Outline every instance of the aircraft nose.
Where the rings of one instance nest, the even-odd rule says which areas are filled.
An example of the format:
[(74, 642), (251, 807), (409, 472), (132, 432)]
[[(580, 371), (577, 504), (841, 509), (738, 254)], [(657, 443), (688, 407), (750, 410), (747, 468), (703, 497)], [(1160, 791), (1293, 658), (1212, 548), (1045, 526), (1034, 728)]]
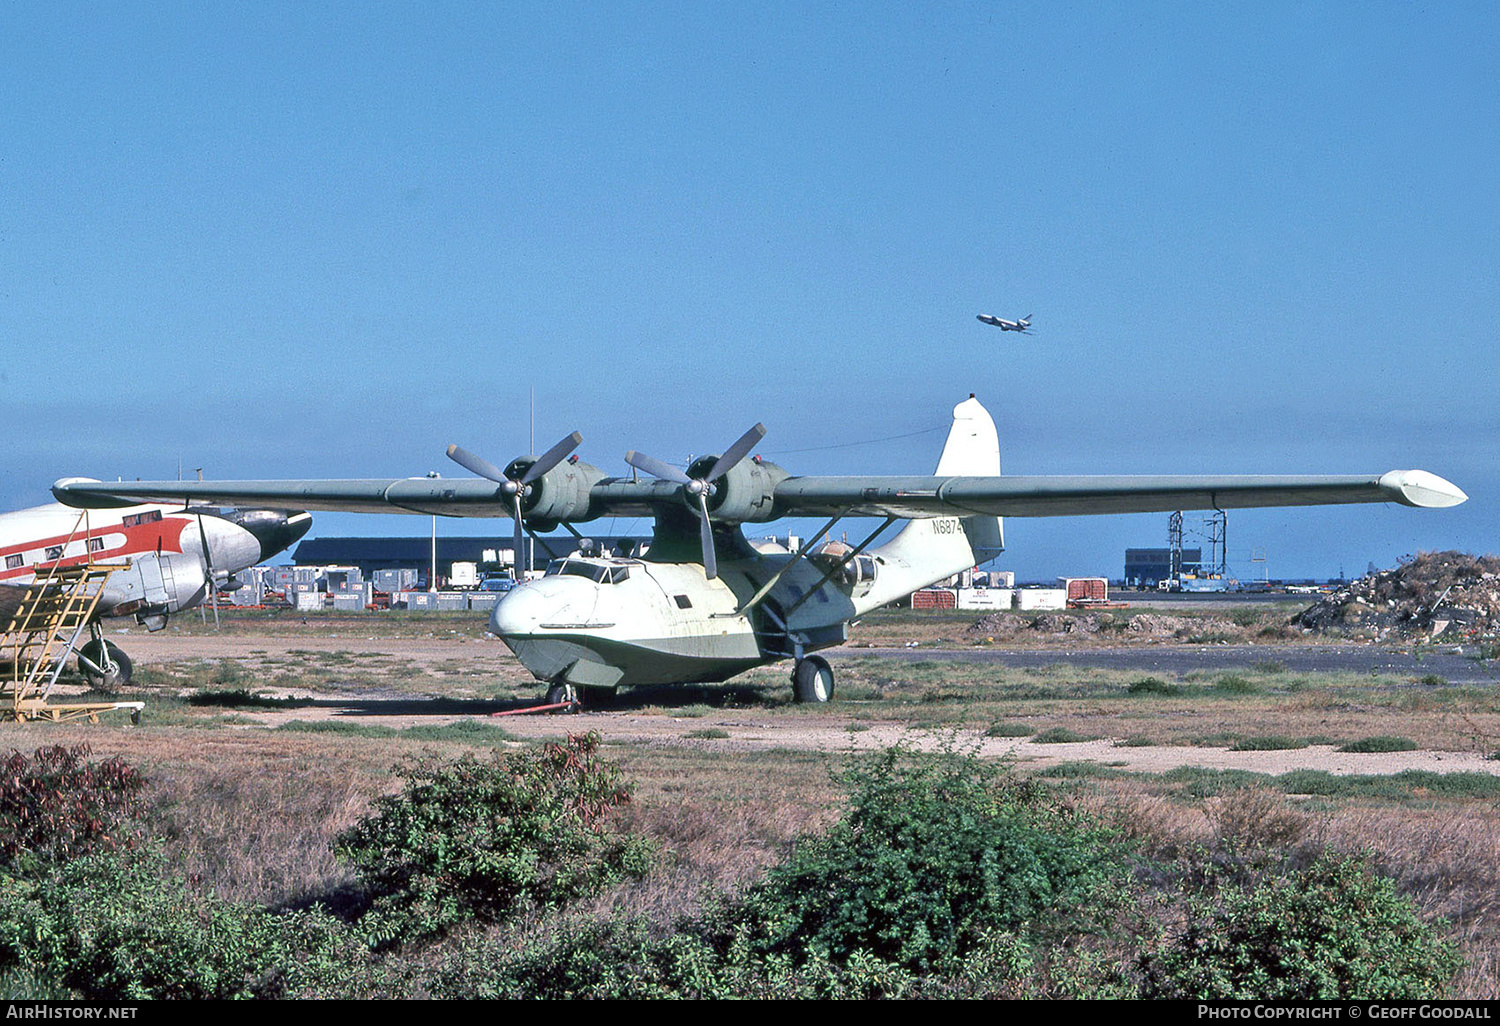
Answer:
[(535, 635), (545, 626), (582, 623), (590, 618), (596, 597), (594, 584), (580, 578), (548, 577), (519, 585), (501, 598), (493, 608), (490, 621), (491, 632), (502, 638)]
[(519, 585), (504, 595), (493, 607), (490, 623), (491, 632), (502, 638), (530, 635), (555, 603), (549, 602), (524, 585)]
[(258, 510), (239, 510), (230, 516), (231, 520), (253, 536), (260, 547), (260, 562), (264, 562), (294, 544), (306, 534), (312, 525), (312, 519), (309, 513), (300, 511)]

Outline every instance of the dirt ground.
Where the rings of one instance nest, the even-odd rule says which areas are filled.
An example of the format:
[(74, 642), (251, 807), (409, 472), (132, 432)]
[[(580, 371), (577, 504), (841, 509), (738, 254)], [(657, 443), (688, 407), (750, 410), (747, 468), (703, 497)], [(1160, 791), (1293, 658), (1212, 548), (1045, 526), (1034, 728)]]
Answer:
[[(1159, 772), (1189, 766), (1278, 774), (1300, 769), (1321, 770), (1334, 774), (1393, 774), (1408, 770), (1500, 774), (1500, 763), (1471, 752), (1425, 751), (1382, 753), (1340, 753), (1331, 744), (1276, 751), (1235, 751), (1216, 747), (1123, 745), (1121, 738), (1046, 744), (1023, 738), (988, 738), (980, 728), (956, 728), (924, 733), (902, 723), (857, 718), (859, 703), (836, 701), (823, 711), (773, 717), (751, 710), (693, 706), (690, 716), (664, 709), (617, 708), (566, 715), (508, 715), (493, 722), (519, 738), (555, 737), (564, 732), (595, 730), (609, 742), (678, 746), (707, 746), (727, 751), (798, 749), (837, 752), (885, 747), (900, 742), (919, 747), (958, 743), (976, 746), (988, 757), (1015, 759), (1019, 765), (1040, 767), (1085, 761), (1132, 771)], [(138, 668), (231, 659), (252, 670), (260, 660), (282, 660), (310, 653), (337, 653), (356, 668), (363, 662), (401, 665), (412, 670), (526, 681), (527, 675), (499, 641), (452, 632), (428, 637), (381, 636), (377, 630), (342, 630), (330, 635), (279, 625), (220, 633), (156, 634), (111, 632), (111, 638), (127, 650)], [(282, 694), (271, 688), (255, 688), (267, 694), (314, 698), (314, 704), (292, 708), (238, 710), (247, 729), (278, 726), (291, 720), (341, 719), (395, 728), (448, 722), (515, 708), (515, 702), (438, 702), (382, 688), (338, 690), (337, 694), (316, 694), (305, 688)], [(862, 655), (858, 647), (827, 652), (834, 663)], [(1278, 645), (1265, 645), (1266, 659), (1274, 659)], [(1077, 652), (1066, 653), (1070, 662), (1077, 661)]]

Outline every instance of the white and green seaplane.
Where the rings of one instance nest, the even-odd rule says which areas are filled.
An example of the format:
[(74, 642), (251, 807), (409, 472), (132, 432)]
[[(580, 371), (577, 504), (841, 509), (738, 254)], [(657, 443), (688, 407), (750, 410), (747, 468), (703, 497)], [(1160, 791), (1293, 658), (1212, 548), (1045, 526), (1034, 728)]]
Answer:
[[(628, 557), (575, 555), (553, 561), (545, 576), (530, 581), (518, 564), (517, 585), (494, 606), (489, 625), (558, 703), (623, 686), (722, 681), (756, 666), (790, 659), (795, 697), (823, 703), (834, 695), (834, 672), (818, 652), (845, 642), (851, 620), (994, 557), (1003, 547), (1002, 516), (1031, 517), (1326, 504), (1391, 502), (1420, 507), (1447, 507), (1466, 501), (1465, 493), (1441, 478), (1418, 469), (1352, 476), (1001, 476), (997, 430), (987, 410), (972, 396), (956, 406), (946, 443), (933, 476), (796, 476), (750, 453), (766, 432), (757, 424), (722, 455), (700, 457), (684, 469), (632, 451), (625, 460), (650, 477), (616, 477), (569, 456), (582, 440), (576, 431), (541, 456), (515, 459), (503, 469), (454, 445), (447, 454), (480, 479), (103, 482), (65, 478), (52, 489), (61, 502), (86, 508), (156, 501), (295, 509), (513, 518), (517, 561), (524, 549), (523, 531), (534, 534), (607, 516), (654, 518), (650, 547)], [(801, 551), (763, 551), (747, 542), (741, 527), (788, 517), (828, 518)], [(878, 518), (878, 525), (856, 544), (823, 540), (844, 518)], [(888, 541), (873, 543), (898, 521), (907, 521)]]

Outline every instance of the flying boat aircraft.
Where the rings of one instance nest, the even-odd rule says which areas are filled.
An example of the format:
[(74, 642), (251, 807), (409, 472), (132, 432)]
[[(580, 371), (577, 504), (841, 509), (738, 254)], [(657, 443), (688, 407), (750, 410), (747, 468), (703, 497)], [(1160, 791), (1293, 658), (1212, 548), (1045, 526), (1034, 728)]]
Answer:
[(986, 324), (998, 327), (1003, 331), (1025, 332), (1029, 329), (1032, 315), (1028, 314), (1025, 318), (1017, 320), (1011, 320), (987, 314), (978, 314), (977, 319)]
[(232, 575), (270, 558), (302, 537), (312, 524), (309, 513), (264, 509), (223, 509), (198, 506), (144, 504), (85, 510), (56, 503), (0, 514), (0, 619), (10, 620), (22, 586), (46, 577), (50, 568), (79, 566), (88, 563), (129, 563), (109, 577), (90, 625), (91, 639), (77, 650), (79, 668), (94, 685), (111, 689), (128, 684), (132, 671), (130, 659), (115, 643), (105, 640), (99, 618), (132, 616), (150, 632), (164, 628), (169, 616), (197, 606), (218, 591), (236, 586)]
[[(548, 689), (549, 702), (571, 701), (578, 691), (609, 691), (622, 686), (722, 681), (756, 666), (790, 659), (794, 695), (803, 702), (825, 702), (834, 695), (834, 671), (818, 652), (845, 642), (850, 623), (866, 613), (994, 557), (1003, 549), (1003, 518), (1374, 502), (1438, 508), (1466, 501), (1463, 491), (1433, 474), (1415, 470), (1351, 476), (1000, 476), (998, 435), (991, 416), (973, 395), (956, 406), (946, 443), (933, 476), (797, 476), (750, 453), (766, 432), (761, 424), (750, 429), (720, 456), (701, 456), (683, 469), (634, 451), (625, 460), (650, 477), (613, 477), (571, 455), (582, 439), (575, 431), (540, 457), (520, 457), (502, 468), (454, 445), (448, 455), (480, 479), (434, 479), (103, 483), (64, 478), (52, 489), (61, 502), (96, 508), (141, 500), (295, 506), (302, 509), (513, 518), (518, 564), (524, 535), (610, 516), (654, 518), (654, 534), (647, 551), (631, 558), (572, 556), (552, 562), (545, 576), (513, 587), (493, 608), (489, 627)], [(800, 552), (762, 553), (748, 544), (741, 526), (789, 516), (829, 518)], [(852, 516), (881, 522), (855, 545), (822, 541), (837, 524)], [(874, 545), (883, 530), (907, 520), (890, 540)]]

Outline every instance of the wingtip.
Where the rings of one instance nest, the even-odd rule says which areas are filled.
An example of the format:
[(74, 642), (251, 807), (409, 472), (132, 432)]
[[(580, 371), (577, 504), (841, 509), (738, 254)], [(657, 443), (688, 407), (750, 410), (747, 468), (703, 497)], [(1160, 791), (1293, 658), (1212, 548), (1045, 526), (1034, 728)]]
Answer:
[(63, 478), (55, 481), (51, 489), (54, 498), (60, 503), (78, 509), (102, 509), (121, 508), (137, 504), (140, 500), (123, 498), (72, 490), (76, 485), (98, 485), (102, 483), (97, 479), (76, 476)]
[(1386, 473), (1380, 479), (1380, 486), (1391, 494), (1394, 500), (1412, 506), (1426, 508), (1445, 508), (1455, 506), (1467, 501), (1468, 497), (1464, 491), (1450, 482), (1434, 474), (1419, 470), (1399, 470)]

